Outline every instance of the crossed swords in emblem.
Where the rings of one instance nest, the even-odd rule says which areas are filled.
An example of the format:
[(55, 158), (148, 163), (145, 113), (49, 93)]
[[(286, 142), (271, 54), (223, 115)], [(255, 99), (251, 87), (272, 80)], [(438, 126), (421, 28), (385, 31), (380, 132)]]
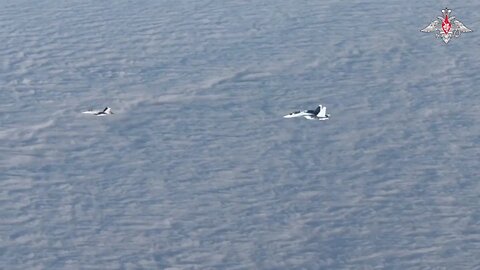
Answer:
[(459, 37), (461, 33), (472, 32), (472, 30), (466, 27), (464, 24), (454, 17), (450, 17), (452, 10), (446, 8), (442, 10), (443, 17), (438, 17), (432, 22), (428, 26), (421, 30), (421, 32), (435, 32), (437, 38), (441, 38), (445, 43), (449, 42), (451, 38), (455, 37)]

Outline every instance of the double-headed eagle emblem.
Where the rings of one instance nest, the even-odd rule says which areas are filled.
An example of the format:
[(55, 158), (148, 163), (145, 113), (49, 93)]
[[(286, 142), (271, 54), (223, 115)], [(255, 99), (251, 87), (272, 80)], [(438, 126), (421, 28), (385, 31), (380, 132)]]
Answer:
[(464, 24), (454, 17), (450, 16), (452, 10), (446, 8), (442, 10), (443, 17), (437, 17), (437, 19), (432, 22), (428, 26), (421, 30), (423, 32), (435, 32), (437, 38), (441, 38), (445, 43), (449, 42), (451, 38), (455, 37), (459, 37), (461, 33), (472, 32), (472, 30), (466, 27)]

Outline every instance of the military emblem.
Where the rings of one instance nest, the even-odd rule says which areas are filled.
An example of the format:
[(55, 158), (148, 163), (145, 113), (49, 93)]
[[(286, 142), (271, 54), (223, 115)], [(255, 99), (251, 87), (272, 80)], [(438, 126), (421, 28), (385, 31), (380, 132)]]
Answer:
[(442, 10), (443, 18), (439, 17), (428, 25), (428, 26), (421, 30), (423, 32), (435, 32), (437, 38), (441, 38), (445, 43), (449, 42), (451, 38), (459, 37), (461, 33), (472, 32), (472, 30), (466, 27), (464, 24), (454, 17), (450, 16), (452, 10), (446, 8)]

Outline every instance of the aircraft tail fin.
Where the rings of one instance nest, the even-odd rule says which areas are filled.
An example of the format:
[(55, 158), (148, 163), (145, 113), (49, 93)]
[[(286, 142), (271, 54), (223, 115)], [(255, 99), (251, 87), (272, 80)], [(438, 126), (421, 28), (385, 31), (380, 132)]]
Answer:
[(105, 107), (105, 109), (102, 109), (104, 110), (95, 114), (99, 115), (112, 114), (113, 114), (112, 109), (109, 107)]
[(317, 117), (324, 118), (322, 117), (326, 117), (326, 107), (322, 106), (317, 115)]
[(323, 106), (321, 104), (315, 109), (314, 114), (317, 115), (319, 114)]

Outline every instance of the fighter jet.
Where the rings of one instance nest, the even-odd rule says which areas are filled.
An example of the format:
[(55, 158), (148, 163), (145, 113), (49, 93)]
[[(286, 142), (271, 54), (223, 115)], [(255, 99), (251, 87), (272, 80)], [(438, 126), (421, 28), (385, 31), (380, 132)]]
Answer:
[(111, 109), (110, 107), (105, 107), (104, 110), (100, 111), (96, 110), (90, 110), (82, 112), (82, 113), (87, 114), (91, 114), (97, 116), (103, 116), (107, 115), (114, 114)]
[(313, 110), (296, 111), (284, 116), (284, 118), (288, 118), (303, 117), (309, 120), (328, 120), (330, 115), (326, 113), (326, 107), (320, 105), (314, 110)]

